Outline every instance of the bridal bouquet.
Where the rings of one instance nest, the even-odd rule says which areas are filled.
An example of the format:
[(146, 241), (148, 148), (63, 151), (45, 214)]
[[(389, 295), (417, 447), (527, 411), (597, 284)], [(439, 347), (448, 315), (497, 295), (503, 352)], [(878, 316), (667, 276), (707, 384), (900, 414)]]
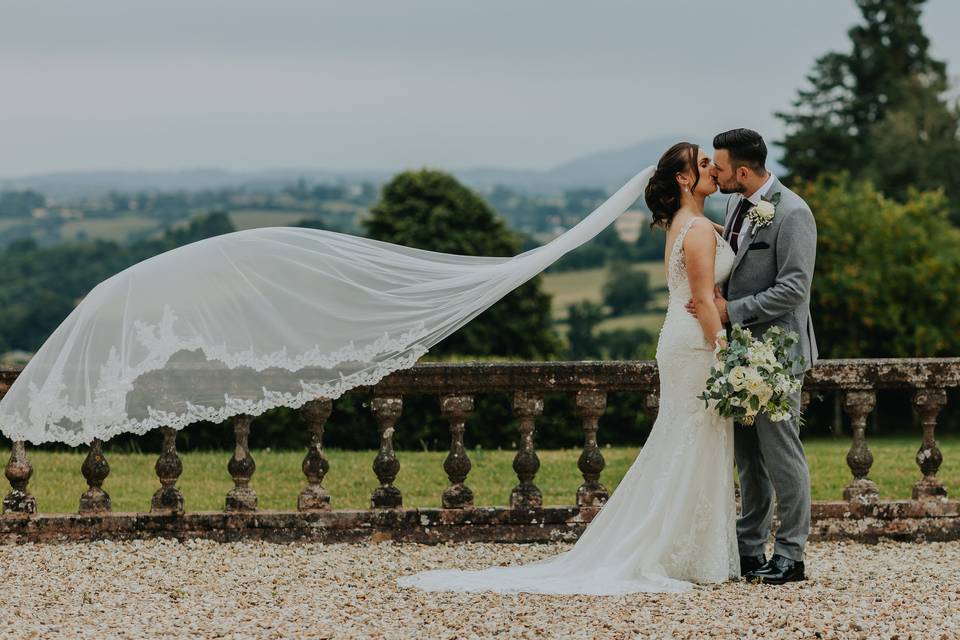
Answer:
[(775, 325), (765, 332), (761, 340), (755, 340), (749, 329), (736, 325), (732, 329), (729, 343), (725, 346), (719, 346), (715, 352), (718, 361), (712, 368), (703, 393), (697, 397), (710, 406), (710, 401), (714, 401), (714, 408), (721, 417), (733, 419), (743, 424), (752, 425), (760, 412), (765, 412), (773, 422), (789, 419), (792, 411), (789, 400), (790, 395), (800, 390), (800, 381), (791, 374), (791, 368), (803, 359), (788, 357), (788, 349), (800, 339), (795, 332), (787, 332)]

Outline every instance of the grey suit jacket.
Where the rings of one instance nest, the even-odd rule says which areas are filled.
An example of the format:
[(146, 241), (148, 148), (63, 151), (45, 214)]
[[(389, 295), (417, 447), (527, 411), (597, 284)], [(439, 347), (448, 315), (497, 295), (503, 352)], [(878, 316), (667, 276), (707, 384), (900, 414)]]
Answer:
[[(817, 233), (814, 217), (805, 201), (775, 179), (763, 198), (770, 199), (774, 193), (781, 193), (773, 220), (769, 225), (755, 230), (753, 223), (740, 240), (734, 266), (724, 290), (728, 303), (727, 309), (731, 324), (739, 324), (750, 329), (754, 336), (759, 338), (767, 328), (776, 325), (797, 333), (800, 338), (791, 355), (804, 357), (804, 364), (794, 369), (793, 374), (799, 374), (811, 368), (819, 357), (809, 304), (815, 262)], [(735, 194), (728, 198), (724, 237), (729, 240), (733, 214), (744, 196)]]

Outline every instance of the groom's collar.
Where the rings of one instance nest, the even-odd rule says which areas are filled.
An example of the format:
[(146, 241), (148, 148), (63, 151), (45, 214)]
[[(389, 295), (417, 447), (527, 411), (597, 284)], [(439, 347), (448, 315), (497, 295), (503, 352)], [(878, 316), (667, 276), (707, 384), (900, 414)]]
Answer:
[(746, 198), (751, 204), (756, 205), (760, 203), (762, 197), (766, 195), (773, 186), (776, 179), (775, 175), (771, 172), (768, 172), (768, 177), (764, 184), (749, 197)]

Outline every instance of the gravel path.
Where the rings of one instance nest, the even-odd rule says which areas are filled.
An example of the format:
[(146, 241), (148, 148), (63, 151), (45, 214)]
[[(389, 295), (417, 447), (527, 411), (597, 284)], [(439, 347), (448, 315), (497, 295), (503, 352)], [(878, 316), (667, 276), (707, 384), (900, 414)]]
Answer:
[(0, 546), (0, 565), (5, 569), (0, 594), (0, 637), (5, 638), (434, 638), (676, 638), (699, 637), (742, 638), (960, 638), (960, 542), (947, 543), (866, 545), (835, 543), (813, 545), (808, 552), (809, 581), (781, 588), (734, 582), (675, 595), (644, 594), (622, 597), (515, 596), (424, 593), (395, 587), (394, 577), (424, 568), (471, 567), (535, 559), (554, 554), (570, 545), (467, 544), (439, 546), (396, 544), (347, 545), (186, 542), (153, 540), (55, 545)]

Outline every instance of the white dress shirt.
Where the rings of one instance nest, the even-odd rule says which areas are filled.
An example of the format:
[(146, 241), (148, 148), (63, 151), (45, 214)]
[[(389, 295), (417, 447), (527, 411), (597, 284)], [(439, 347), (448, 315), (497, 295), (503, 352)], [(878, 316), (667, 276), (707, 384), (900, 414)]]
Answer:
[[(774, 174), (772, 172), (768, 172), (768, 177), (764, 184), (746, 199), (754, 206), (760, 203), (762, 196), (764, 196), (771, 187), (775, 178)], [(751, 222), (749, 218), (745, 218), (741, 228), (739, 238), (746, 237), (747, 232)]]

